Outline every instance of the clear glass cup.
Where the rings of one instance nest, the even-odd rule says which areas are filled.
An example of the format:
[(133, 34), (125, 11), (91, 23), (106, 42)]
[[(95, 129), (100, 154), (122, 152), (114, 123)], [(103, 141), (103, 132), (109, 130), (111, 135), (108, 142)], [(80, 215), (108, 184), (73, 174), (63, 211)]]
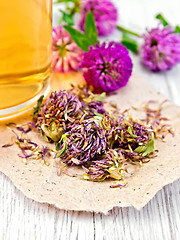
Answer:
[(0, 0), (0, 119), (4, 119), (13, 116), (17, 115), (25, 111), (34, 104), (41, 94), (45, 94), (46, 95), (50, 89), (49, 81), (51, 68), (52, 46), (52, 0)]

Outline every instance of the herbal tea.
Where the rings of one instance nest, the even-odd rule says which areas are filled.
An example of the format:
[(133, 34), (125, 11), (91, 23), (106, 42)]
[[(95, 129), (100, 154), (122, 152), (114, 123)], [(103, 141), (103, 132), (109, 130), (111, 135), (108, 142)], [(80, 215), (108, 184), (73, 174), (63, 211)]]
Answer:
[(1, 29), (0, 34), (0, 117), (5, 109), (13, 107), (26, 102), (34, 97), (44, 89), (46, 88), (49, 75), (50, 75), (51, 55), (51, 32), (52, 34), (51, 17), (52, 4), (51, 0), (30, 0), (26, 1), (22, 0), (7, 0), (9, 1), (0, 0), (0, 7), (1, 11), (0, 20), (0, 25)]

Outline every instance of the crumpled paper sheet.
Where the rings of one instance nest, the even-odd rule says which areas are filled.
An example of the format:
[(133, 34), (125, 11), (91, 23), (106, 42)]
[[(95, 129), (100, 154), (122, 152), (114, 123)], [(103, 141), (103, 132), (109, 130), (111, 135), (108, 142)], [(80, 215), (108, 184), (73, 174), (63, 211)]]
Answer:
[[(158, 149), (158, 157), (154, 158), (148, 163), (137, 169), (133, 175), (127, 178), (128, 185), (123, 188), (110, 188), (109, 186), (114, 183), (113, 179), (102, 182), (92, 182), (84, 180), (79, 177), (71, 177), (64, 174), (57, 176), (58, 165), (54, 159), (49, 159), (50, 167), (41, 163), (41, 160), (28, 160), (27, 166), (23, 162), (17, 155), (20, 151), (16, 145), (6, 148), (0, 147), (0, 170), (11, 179), (15, 186), (23, 192), (28, 197), (39, 202), (52, 204), (61, 209), (70, 210), (80, 210), (106, 213), (115, 206), (122, 207), (132, 206), (139, 209), (146, 205), (163, 186), (172, 182), (180, 177), (180, 108), (176, 106), (173, 103), (169, 102), (164, 105), (163, 115), (171, 119), (171, 123), (175, 129), (175, 137), (168, 135), (166, 139), (166, 143), (159, 141), (155, 141), (155, 149)], [(160, 103), (166, 98), (158, 93), (144, 80), (136, 76), (132, 76), (127, 86), (121, 89), (115, 94), (107, 98), (107, 101), (112, 101), (118, 104), (122, 110), (132, 106), (140, 106), (143, 101), (156, 100)], [(0, 146), (10, 141), (12, 134), (6, 126), (0, 123)], [(60, 89), (68, 87), (73, 78), (82, 79), (82, 75), (71, 75), (70, 80), (60, 76), (61, 81), (53, 83), (53, 88)], [(36, 143), (45, 144), (38, 133), (31, 132), (28, 134)], [(24, 116), (12, 120), (18, 122), (26, 122), (30, 120), (30, 115)]]

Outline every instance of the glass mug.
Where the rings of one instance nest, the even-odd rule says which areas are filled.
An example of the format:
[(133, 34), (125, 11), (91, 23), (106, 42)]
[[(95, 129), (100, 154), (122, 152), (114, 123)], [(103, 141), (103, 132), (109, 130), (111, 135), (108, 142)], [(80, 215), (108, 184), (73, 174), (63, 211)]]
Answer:
[(26, 110), (36, 102), (40, 95), (49, 93), (50, 88), (49, 79), (50, 75), (52, 51), (52, 0), (0, 0), (0, 119), (4, 119), (12, 116), (17, 115)]

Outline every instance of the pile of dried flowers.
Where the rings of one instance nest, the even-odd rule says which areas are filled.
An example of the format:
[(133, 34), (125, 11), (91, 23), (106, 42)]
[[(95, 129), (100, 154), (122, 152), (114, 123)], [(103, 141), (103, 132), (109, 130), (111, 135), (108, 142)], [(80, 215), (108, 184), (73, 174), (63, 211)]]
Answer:
[[(163, 140), (168, 133), (173, 135), (173, 131), (171, 126), (165, 123), (168, 119), (161, 116), (162, 103), (157, 110), (151, 109), (149, 103), (144, 106), (144, 110), (146, 114), (146, 119), (138, 120), (133, 119), (128, 110), (121, 112), (115, 107), (108, 111), (104, 107), (103, 101), (105, 97), (104, 92), (101, 95), (93, 94), (88, 86), (78, 86), (71, 89), (57, 92), (52, 92), (50, 96), (45, 100), (41, 97), (34, 109), (33, 121), (23, 126), (19, 126), (15, 124), (16, 129), (20, 131), (20, 135), (13, 131), (16, 137), (16, 142), (22, 153), (18, 155), (27, 163), (27, 159), (33, 158), (40, 159), (48, 166), (48, 157), (52, 155), (57, 160), (64, 165), (77, 166), (81, 166), (85, 171), (83, 176), (85, 180), (102, 181), (107, 178), (111, 178), (117, 180), (123, 180), (129, 165), (141, 165), (150, 161), (150, 159), (155, 157), (154, 144), (154, 138), (159, 138)], [(41, 146), (22, 136), (32, 130), (40, 132), (46, 141), (54, 143), (51, 149), (45, 145)]]

